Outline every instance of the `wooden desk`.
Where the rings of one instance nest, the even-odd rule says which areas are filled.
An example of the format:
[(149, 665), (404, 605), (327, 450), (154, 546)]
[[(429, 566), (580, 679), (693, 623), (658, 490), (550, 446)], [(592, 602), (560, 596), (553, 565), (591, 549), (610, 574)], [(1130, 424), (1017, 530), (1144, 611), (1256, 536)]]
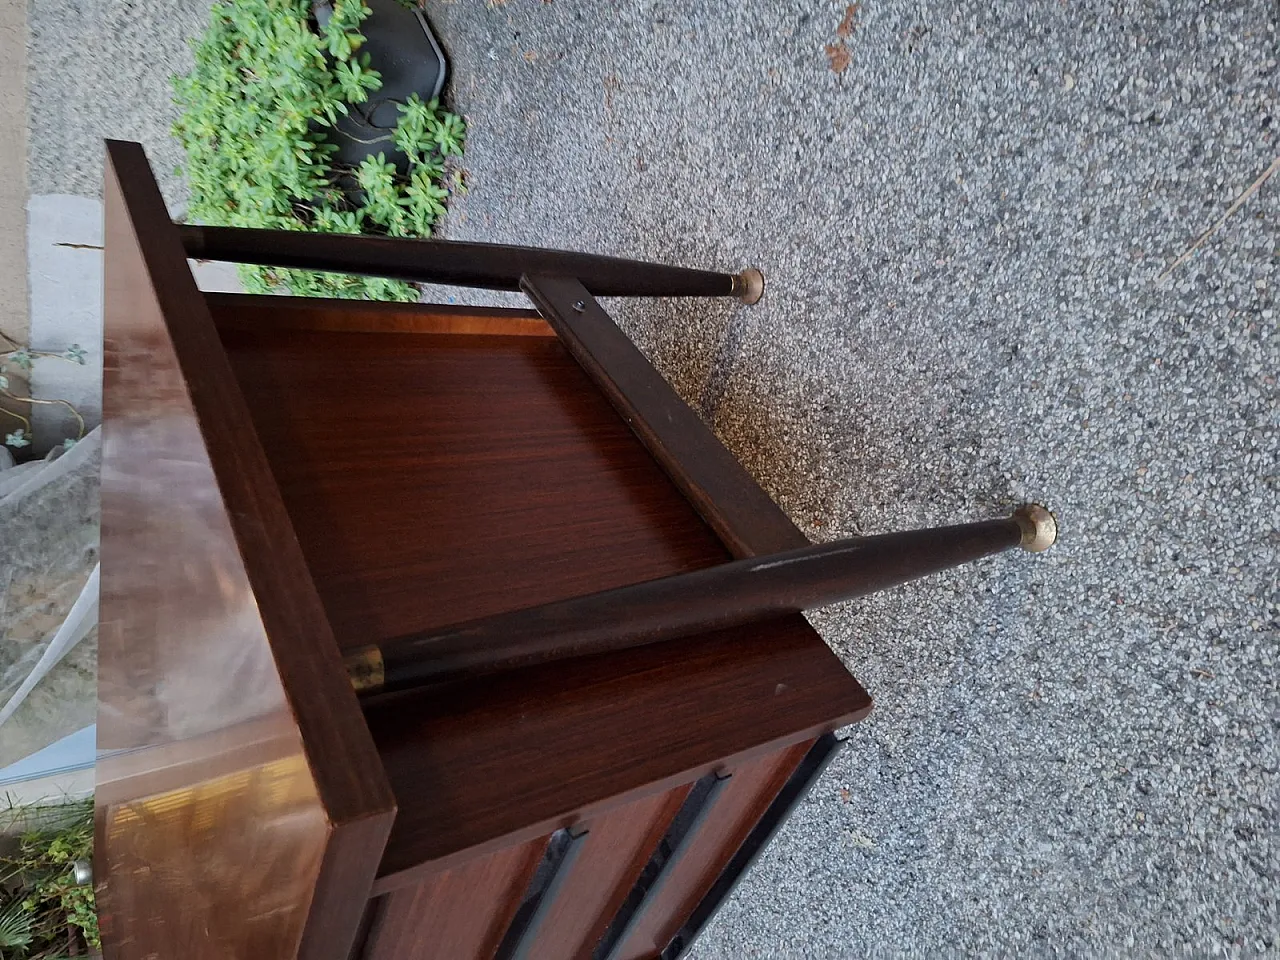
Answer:
[[(669, 640), (357, 700), (342, 653), (385, 640), (661, 578), (682, 575), (808, 543), (602, 313), (591, 293), (754, 293), (742, 278), (536, 250), (180, 228), (170, 222), (139, 146), (110, 142), (106, 190), (106, 342), (97, 870), (105, 955), (116, 958), (616, 958), (677, 957), (834, 752), (833, 730), (867, 714), (871, 699), (797, 612), (787, 612)], [(187, 254), (357, 269), (526, 289), (540, 310), (483, 309), (200, 294), (187, 267)], [(987, 525), (962, 559), (1021, 542), (1022, 526), (1001, 520)]]

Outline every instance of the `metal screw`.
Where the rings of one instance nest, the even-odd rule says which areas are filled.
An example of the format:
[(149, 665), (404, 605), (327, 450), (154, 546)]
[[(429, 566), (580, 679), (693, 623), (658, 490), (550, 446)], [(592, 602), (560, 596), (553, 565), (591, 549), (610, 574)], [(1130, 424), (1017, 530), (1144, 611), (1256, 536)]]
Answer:
[(581, 313), (585, 312), (585, 301), (579, 300), (573, 303), (572, 307), (575, 312)]

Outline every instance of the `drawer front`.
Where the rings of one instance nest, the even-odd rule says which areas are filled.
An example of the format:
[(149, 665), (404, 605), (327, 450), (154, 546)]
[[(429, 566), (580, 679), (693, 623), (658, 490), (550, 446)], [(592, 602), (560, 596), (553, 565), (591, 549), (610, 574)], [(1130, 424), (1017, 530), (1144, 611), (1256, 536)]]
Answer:
[(668, 830), (689, 794), (691, 784), (687, 784), (619, 807), (588, 822), (581, 851), (536, 931), (529, 931), (528, 960), (567, 960), (588, 957), (635, 885), (655, 849)]
[(486, 854), (384, 895), (374, 903), (373, 919), (362, 960), (648, 960), (664, 953), (678, 955), (709, 917), (791, 806), (785, 800), (815, 742), (804, 741), (753, 759), (732, 764), (716, 774), (615, 807), (572, 828)]
[(528, 843), (512, 846), (467, 862), (456, 868), (434, 874), (416, 885), (401, 888), (379, 898), (363, 956), (365, 960), (459, 960), (492, 957), (516, 913), (548, 845), (547, 836)]
[(710, 795), (691, 832), (683, 839), (630, 917), (618, 918), (625, 929), (614, 931), (614, 944), (602, 944), (596, 955), (601, 960), (645, 960), (659, 955), (678, 932), (723, 871), (806, 754), (813, 742), (806, 741), (731, 768), (729, 777)]

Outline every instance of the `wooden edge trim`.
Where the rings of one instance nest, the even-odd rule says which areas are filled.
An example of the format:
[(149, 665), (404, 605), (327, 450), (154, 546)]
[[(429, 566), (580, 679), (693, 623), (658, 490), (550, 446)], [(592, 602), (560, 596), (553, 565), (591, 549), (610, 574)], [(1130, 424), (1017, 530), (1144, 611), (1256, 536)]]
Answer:
[(246, 294), (208, 293), (205, 298), (218, 330), (297, 330), (330, 332), (460, 334), (554, 337), (555, 333), (536, 311), (529, 309), (322, 299)]
[(331, 830), (325, 849), (317, 883), (298, 951), (298, 960), (330, 960), (347, 955), (354, 948), (362, 935), (366, 935), (371, 918), (366, 914), (370, 851), (381, 854), (394, 821), (397, 810), (391, 809), (346, 823), (339, 829)]
[(137, 143), (107, 140), (107, 193), (115, 192), (131, 230), (182, 374), (247, 576), (255, 594), (285, 694), (302, 736), (304, 752), (331, 830), (305, 926), (304, 941), (327, 941), (305, 956), (329, 956), (347, 949), (359, 923), (364, 900), (351, 894), (371, 884), (395, 814), (395, 800), (374, 743), (344, 671), (332, 632), (229, 360), (221, 346), (212, 316), (187, 264), (177, 226), (172, 223), (142, 147)]

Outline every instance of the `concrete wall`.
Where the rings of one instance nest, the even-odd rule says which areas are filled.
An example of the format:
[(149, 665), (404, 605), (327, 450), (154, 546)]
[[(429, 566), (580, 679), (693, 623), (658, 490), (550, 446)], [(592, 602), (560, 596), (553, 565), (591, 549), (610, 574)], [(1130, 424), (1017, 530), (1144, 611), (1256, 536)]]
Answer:
[(26, 103), (27, 53), (26, 0), (0, 0), (0, 132), (0, 169), (5, 173), (0, 179), (0, 330), (24, 344), (28, 331), (25, 237), (24, 226), (28, 185), (27, 170), (27, 126)]
[[(31, 377), (31, 396), (47, 400), (64, 400), (75, 406), (85, 423), (86, 432), (101, 421), (102, 349), (102, 204), (96, 199), (64, 195), (33, 197), (27, 207), (30, 305), (30, 342), (33, 349), (58, 352), (79, 344), (86, 352), (84, 366), (57, 357), (36, 360)], [(80, 426), (66, 406), (39, 404), (32, 411), (37, 452), (45, 450), (65, 438), (76, 436)]]
[[(39, 358), (33, 367), (31, 396), (46, 400), (65, 400), (74, 405), (85, 422), (86, 433), (101, 421), (103, 281), (102, 203), (97, 199), (70, 195), (32, 196), (27, 208), (30, 303), (30, 344), (33, 349), (59, 353), (76, 344), (85, 350), (84, 366), (58, 358)], [(35, 431), (35, 452), (41, 453), (78, 432), (79, 424), (64, 405), (39, 404), (32, 412)], [(205, 290), (239, 291), (233, 267), (218, 263), (193, 264), (198, 285)]]

